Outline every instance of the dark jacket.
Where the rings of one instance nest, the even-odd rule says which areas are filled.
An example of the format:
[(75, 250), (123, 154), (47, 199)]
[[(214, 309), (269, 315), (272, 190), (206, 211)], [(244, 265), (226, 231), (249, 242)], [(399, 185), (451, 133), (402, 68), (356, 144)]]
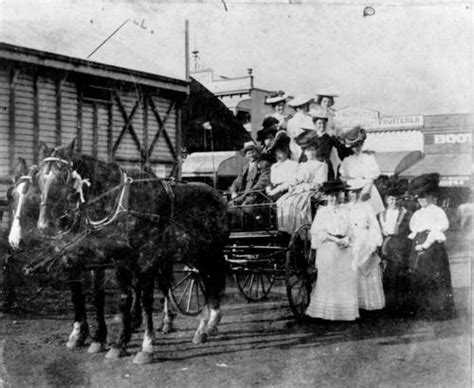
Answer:
[[(257, 163), (257, 168), (249, 175), (249, 165), (246, 165), (241, 172), (234, 181), (230, 187), (230, 191), (238, 193), (245, 192), (263, 190), (270, 184), (270, 168), (271, 164), (267, 161), (263, 160), (259, 160)], [(246, 190), (249, 185), (251, 187)]]

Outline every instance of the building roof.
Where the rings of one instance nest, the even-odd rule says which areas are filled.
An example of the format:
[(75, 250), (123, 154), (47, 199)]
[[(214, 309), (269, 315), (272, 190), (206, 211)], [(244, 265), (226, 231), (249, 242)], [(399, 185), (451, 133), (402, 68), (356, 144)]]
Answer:
[(119, 37), (110, 39), (97, 50), (89, 59), (87, 58), (104, 40), (104, 36), (95, 34), (90, 31), (81, 31), (76, 28), (60, 28), (52, 27), (44, 23), (29, 21), (23, 25), (22, 21), (14, 21), (2, 20), (0, 31), (0, 47), (4, 58), (7, 51), (10, 55), (5, 58), (19, 60), (30, 62), (36, 57), (41, 59), (43, 65), (60, 68), (71, 71), (75, 71), (100, 75), (94, 72), (106, 69), (127, 78), (139, 77), (135, 82), (146, 79), (164, 82), (169, 85), (186, 85), (184, 78), (164, 68), (141, 53), (134, 50), (133, 45), (126, 45), (126, 40)]
[(472, 127), (472, 115), (468, 113), (461, 113), (459, 114), (450, 114), (428, 115), (424, 116), (424, 126), (423, 131), (428, 132), (432, 131), (435, 132), (455, 130), (466, 130), (470, 131)]

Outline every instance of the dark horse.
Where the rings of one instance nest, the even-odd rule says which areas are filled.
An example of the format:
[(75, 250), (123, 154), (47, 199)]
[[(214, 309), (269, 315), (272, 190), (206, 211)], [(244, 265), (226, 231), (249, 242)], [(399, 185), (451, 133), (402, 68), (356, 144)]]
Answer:
[[(73, 329), (66, 346), (70, 348), (75, 348), (83, 345), (89, 333), (84, 298), (82, 290), (81, 276), (84, 271), (92, 272), (94, 279), (94, 286), (93, 293), (97, 324), (88, 352), (95, 353), (103, 350), (107, 334), (104, 313), (105, 292), (104, 288), (105, 278), (105, 269), (112, 265), (112, 258), (106, 255), (104, 250), (92, 250), (92, 246), (97, 245), (92, 236), (82, 239), (69, 246), (59, 239), (45, 239), (37, 227), (40, 208), (40, 192), (35, 167), (32, 167), (27, 175), (25, 170), (22, 175), (17, 178), (14, 185), (9, 189), (7, 194), (9, 206), (11, 210), (11, 223), (8, 238), (9, 245), (12, 249), (6, 256), (4, 272), (6, 303), (7, 307), (13, 303), (17, 285), (18, 267), (19, 263), (30, 276), (37, 272), (49, 272), (50, 281), (64, 280), (59, 272), (65, 273), (71, 289), (73, 303), (75, 312)], [(139, 285), (137, 281), (134, 286), (133, 302), (130, 313), (133, 318), (133, 327), (138, 328), (142, 322)], [(74, 261), (78, 251), (89, 253), (87, 263)], [(163, 330), (171, 330), (170, 324), (163, 324)], [(165, 321), (170, 322), (172, 317), (165, 314)], [(49, 271), (53, 267), (58, 271)]]
[[(84, 267), (89, 257), (102, 253), (113, 258), (119, 294), (119, 311), (109, 337), (111, 348), (105, 357), (114, 358), (122, 356), (131, 337), (130, 307), (132, 300), (133, 279), (138, 279), (142, 293), (142, 303), (146, 327), (141, 351), (133, 361), (141, 363), (150, 362), (152, 358), (154, 335), (152, 315), (154, 283), (156, 279), (165, 295), (170, 283), (174, 262), (188, 263), (198, 269), (203, 280), (206, 306), (203, 311), (193, 342), (198, 343), (205, 341), (208, 334), (215, 334), (221, 317), (220, 302), (225, 286), (226, 269), (223, 251), (229, 234), (227, 205), (217, 192), (205, 184), (176, 184), (161, 180), (143, 171), (132, 171), (129, 176), (117, 165), (105, 162), (74, 152), (74, 141), (67, 147), (57, 147), (41, 163), (36, 174), (40, 196), (40, 208), (37, 227), (42, 233), (69, 246), (78, 246), (67, 257), (69, 266)], [(82, 323), (80, 319), (75, 325), (80, 333)], [(81, 245), (81, 241), (88, 241), (86, 246)]]

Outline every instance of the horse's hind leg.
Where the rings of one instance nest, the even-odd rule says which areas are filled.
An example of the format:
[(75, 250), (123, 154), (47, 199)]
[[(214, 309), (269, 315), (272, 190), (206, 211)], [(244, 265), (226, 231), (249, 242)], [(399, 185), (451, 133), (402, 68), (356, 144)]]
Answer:
[(89, 329), (87, 324), (86, 313), (85, 300), (82, 289), (82, 286), (79, 273), (75, 272), (72, 272), (69, 277), (72, 298), (72, 302), (74, 307), (74, 318), (73, 329), (69, 337), (66, 347), (72, 349), (83, 346), (89, 334)]
[(153, 356), (153, 348), (155, 336), (154, 335), (153, 319), (154, 279), (152, 272), (141, 277), (140, 282), (142, 289), (142, 297), (141, 299), (143, 307), (146, 327), (144, 333), (141, 351), (137, 353), (133, 360), (134, 363), (139, 364), (148, 364), (152, 362)]
[(140, 329), (143, 319), (142, 315), (141, 300), (142, 294), (141, 289), (141, 285), (138, 280), (133, 287), (133, 298), (131, 310), (132, 327), (133, 331)]
[(208, 334), (206, 329), (209, 317), (209, 309), (207, 305), (205, 305), (199, 316), (199, 324), (192, 341), (195, 344), (199, 344), (207, 342), (207, 338)]
[(105, 269), (98, 269), (94, 271), (94, 300), (96, 311), (97, 328), (92, 338), (92, 341), (88, 349), (88, 353), (97, 353), (105, 350), (105, 344), (107, 336), (107, 329), (105, 321), (104, 313), (105, 299)]
[[(209, 275), (204, 277), (205, 280), (207, 293), (206, 298), (209, 309), (209, 320), (206, 329), (206, 334), (213, 336), (218, 334), (218, 325), (221, 321), (222, 315), (220, 308), (220, 304), (225, 288), (226, 273), (224, 267), (220, 268), (217, 264), (216, 267)], [(223, 263), (223, 260), (217, 260), (216, 263)]]

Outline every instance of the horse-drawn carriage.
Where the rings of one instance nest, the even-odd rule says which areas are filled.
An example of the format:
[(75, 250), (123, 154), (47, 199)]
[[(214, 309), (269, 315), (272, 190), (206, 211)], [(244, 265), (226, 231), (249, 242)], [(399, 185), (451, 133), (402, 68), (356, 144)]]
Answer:
[[(296, 318), (302, 317), (309, 303), (310, 292), (316, 278), (316, 271), (314, 267), (314, 252), (311, 248), (310, 225), (304, 225), (299, 228), (291, 235), (285, 232), (280, 231), (278, 227), (277, 204), (266, 197), (263, 203), (230, 207), (231, 217), (231, 231), (228, 243), (224, 250), (228, 270), (241, 294), (250, 302), (260, 301), (266, 297), (276, 282), (284, 280), (286, 287), (286, 292), (291, 309)], [(171, 288), (170, 296), (178, 310), (184, 315), (197, 315), (201, 311), (204, 291), (198, 270), (188, 266), (181, 266), (174, 271), (174, 282)]]

